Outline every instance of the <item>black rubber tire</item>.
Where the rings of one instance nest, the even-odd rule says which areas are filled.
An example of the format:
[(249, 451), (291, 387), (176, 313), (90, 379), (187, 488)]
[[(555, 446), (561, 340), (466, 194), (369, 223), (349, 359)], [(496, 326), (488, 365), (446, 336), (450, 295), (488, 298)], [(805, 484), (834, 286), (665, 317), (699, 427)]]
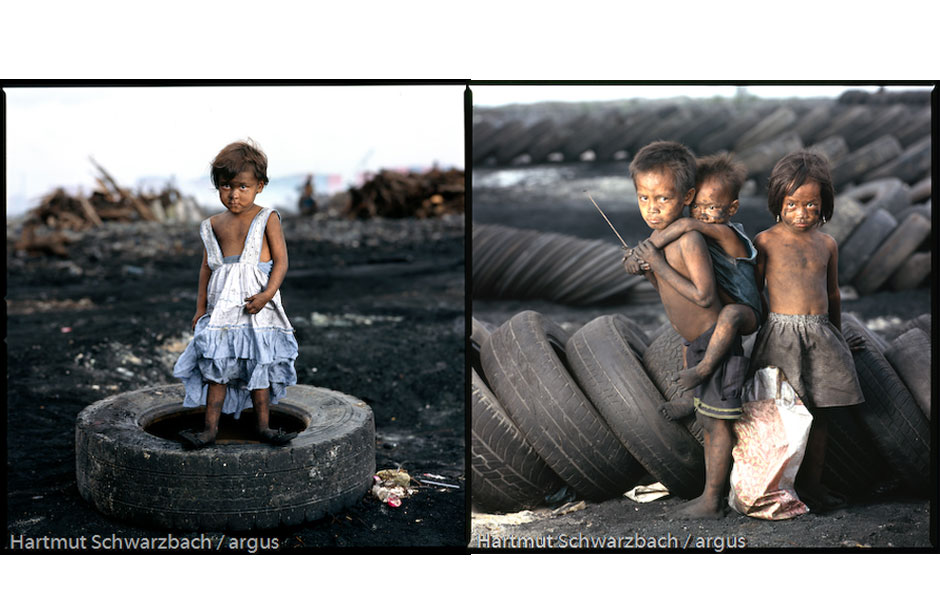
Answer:
[(530, 157), (531, 163), (535, 164), (544, 162), (550, 154), (560, 152), (561, 148), (566, 140), (570, 137), (570, 132), (566, 127), (560, 126), (555, 126), (551, 130), (547, 130), (539, 137), (530, 144), (527, 151)]
[(780, 106), (739, 137), (734, 144), (734, 150), (745, 150), (774, 138), (795, 125), (797, 121), (797, 113), (787, 106)]
[(471, 369), (481, 376), (483, 382), (488, 385), (483, 372), (481, 358), (481, 349), (483, 344), (495, 327), (472, 316), (471, 325), (471, 333), (469, 341)]
[(489, 144), (490, 139), (498, 133), (500, 125), (498, 121), (488, 120), (475, 121), (472, 128), (472, 160), (475, 165), (484, 161), (489, 151), (492, 149)]
[(766, 109), (749, 108), (736, 115), (736, 118), (721, 129), (714, 132), (702, 139), (696, 153), (703, 154), (709, 154), (724, 150), (731, 150), (733, 143), (742, 135), (757, 124), (766, 114)]
[(604, 302), (614, 298), (629, 298), (634, 288), (644, 282), (644, 277), (625, 275), (621, 263), (621, 249), (605, 241), (580, 239), (576, 237), (494, 225), (477, 224), (473, 229), (473, 298), (541, 299), (563, 303), (580, 305)]
[(832, 174), (833, 184), (837, 189), (851, 181), (855, 181), (869, 172), (899, 157), (902, 153), (902, 147), (895, 137), (891, 135), (884, 135), (876, 140), (848, 154), (832, 167)]
[(474, 146), (474, 157), (481, 162), (490, 157), (494, 157), (501, 148), (514, 144), (526, 131), (528, 126), (521, 120), (515, 119), (507, 122), (500, 126), (499, 130), (484, 141), (481, 142), (479, 147)]
[(879, 452), (893, 472), (914, 492), (922, 494), (928, 492), (930, 477), (930, 433), (928, 421), (901, 380), (879, 350), (873, 348), (869, 331), (850, 318), (842, 321), (842, 331), (851, 345), (857, 337), (867, 340), (865, 347), (853, 352), (857, 373), (866, 401), (857, 408), (857, 414), (862, 425), (867, 431)]
[(491, 388), (506, 412), (549, 467), (580, 495), (591, 500), (602, 500), (621, 494), (637, 481), (642, 473), (641, 467), (615, 436), (568, 372), (565, 361), (565, 346), (568, 336), (559, 326), (536, 312), (523, 310), (493, 332), (482, 347), (482, 364)]
[(899, 129), (895, 135), (904, 147), (909, 147), (920, 141), (927, 135), (931, 133), (932, 110), (929, 104), (914, 112), (910, 119), (903, 128)]
[[(820, 142), (828, 137), (819, 138), (819, 135), (832, 121), (837, 106), (828, 102), (822, 102), (812, 106), (806, 113), (802, 115), (792, 129), (806, 142)], [(837, 133), (832, 136), (838, 136), (841, 138)]]
[(914, 328), (918, 328), (922, 330), (927, 334), (928, 338), (931, 338), (932, 326), (932, 317), (930, 313), (925, 313), (908, 321), (902, 325), (898, 331), (902, 333)]
[(928, 134), (910, 146), (894, 159), (876, 167), (864, 176), (864, 180), (876, 180), (888, 177), (894, 177), (907, 183), (913, 183), (925, 174), (930, 172), (931, 156), (931, 138)]
[(920, 204), (913, 204), (900, 212), (895, 216), (899, 223), (904, 221), (906, 217), (912, 214), (919, 214), (929, 221), (932, 221), (932, 209), (930, 199)]
[(820, 229), (834, 238), (841, 247), (866, 216), (867, 211), (856, 199), (837, 196), (835, 199), (833, 216)]
[(512, 512), (536, 506), (548, 495), (563, 486), (563, 482), (538, 455), (515, 425), (476, 371), (472, 371), (472, 407), (471, 476), (472, 505), (482, 510), (501, 512)]
[(921, 286), (930, 275), (932, 267), (932, 256), (930, 252), (915, 252), (896, 270), (889, 280), (888, 285), (893, 291), (905, 291)]
[(911, 191), (910, 195), (912, 204), (912, 208), (917, 205), (921, 205), (926, 203), (931, 199), (932, 181), (932, 176), (928, 173), (927, 175), (921, 178), (911, 185)]
[(930, 419), (931, 403), (931, 339), (921, 328), (913, 328), (898, 336), (884, 353), (885, 357), (897, 373), (928, 420)]
[(854, 149), (861, 147), (885, 135), (894, 135), (910, 118), (911, 112), (909, 106), (902, 104), (892, 104), (876, 110), (875, 116), (870, 124), (863, 126), (846, 137), (847, 144)]
[(652, 476), (665, 485), (670, 492), (684, 498), (694, 497), (701, 493), (704, 480), (704, 458), (702, 446), (680, 425), (665, 418), (659, 408), (664, 399), (645, 372), (631, 340), (635, 334), (627, 319), (619, 315), (608, 315), (594, 319), (572, 335), (566, 345), (570, 371), (621, 442)]
[(894, 231), (898, 224), (894, 217), (884, 209), (870, 210), (867, 216), (844, 243), (839, 246), (838, 269), (839, 284), (850, 284), (882, 242)]
[(831, 165), (834, 165), (842, 160), (848, 154), (849, 150), (848, 146), (845, 141), (841, 136), (835, 135), (813, 144), (808, 150), (824, 155)]
[(769, 174), (775, 164), (784, 156), (804, 148), (804, 144), (797, 134), (791, 131), (780, 135), (776, 138), (741, 152), (738, 156), (738, 160), (747, 168), (749, 177), (762, 177)]
[(864, 183), (846, 190), (840, 195), (856, 199), (869, 211), (875, 208), (882, 208), (895, 215), (902, 211), (910, 205), (910, 188), (903, 182), (896, 178), (891, 177)]
[[(642, 357), (643, 366), (650, 379), (661, 393), (665, 400), (671, 400), (680, 399), (692, 403), (693, 395), (692, 391), (681, 391), (677, 383), (673, 380), (673, 376), (683, 369), (683, 338), (667, 323), (662, 326), (648, 346)], [(704, 432), (694, 414), (679, 421), (700, 444), (704, 444)]]
[(150, 387), (106, 398), (82, 410), (76, 421), (76, 476), (80, 495), (104, 514), (138, 524), (185, 531), (238, 531), (272, 528), (315, 520), (356, 503), (370, 489), (375, 471), (375, 434), (372, 410), (360, 400), (336, 391), (303, 385), (290, 386), (285, 397), (270, 412), (287, 414), (304, 422), (305, 428), (284, 448), (261, 444), (218, 444), (196, 451), (183, 450), (180, 443), (154, 436), (143, 429), (152, 422), (194, 409), (182, 408), (183, 384)]
[(515, 139), (503, 141), (500, 145), (492, 154), (495, 158), (498, 165), (507, 165), (515, 158), (527, 152), (527, 148), (541, 136), (546, 129), (551, 129), (553, 122), (551, 119), (542, 119), (533, 124), (527, 126)]
[(888, 236), (871, 256), (868, 262), (858, 274), (853, 283), (860, 294), (869, 294), (877, 291), (916, 250), (930, 234), (932, 223), (920, 215), (910, 215)]
[(890, 479), (890, 473), (881, 457), (870, 436), (862, 426), (856, 412), (856, 407), (836, 407), (825, 409), (829, 424), (822, 478), (824, 484), (839, 492), (854, 498), (864, 498), (872, 494), (882, 482)]
[(816, 136), (815, 140), (820, 140), (833, 135), (840, 135), (848, 141), (857, 130), (863, 128), (871, 123), (873, 111), (866, 106), (852, 105), (847, 106), (843, 105), (837, 105), (833, 118)]

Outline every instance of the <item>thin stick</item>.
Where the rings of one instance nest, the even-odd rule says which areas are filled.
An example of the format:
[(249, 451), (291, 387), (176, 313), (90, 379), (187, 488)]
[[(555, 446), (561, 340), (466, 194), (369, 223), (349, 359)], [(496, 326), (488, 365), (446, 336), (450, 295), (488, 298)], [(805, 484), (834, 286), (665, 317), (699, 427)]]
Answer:
[(594, 205), (617, 236), (623, 246), (624, 250), (629, 250), (629, 248), (625, 241), (622, 238), (608, 218), (596, 203), (593, 199), (588, 191), (584, 190), (588, 197)]

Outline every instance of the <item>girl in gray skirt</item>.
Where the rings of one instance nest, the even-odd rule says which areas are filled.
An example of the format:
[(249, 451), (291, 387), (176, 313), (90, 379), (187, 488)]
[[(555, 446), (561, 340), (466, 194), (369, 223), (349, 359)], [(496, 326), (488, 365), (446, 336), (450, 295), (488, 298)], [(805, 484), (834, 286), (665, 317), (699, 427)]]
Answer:
[(777, 367), (812, 414), (813, 420), (806, 451), (796, 482), (798, 494), (814, 511), (824, 511), (844, 504), (845, 499), (824, 487), (821, 480), (828, 428), (825, 408), (858, 404), (864, 401), (850, 349), (841, 333), (841, 303), (837, 276), (838, 250), (836, 240), (818, 229), (833, 215), (834, 193), (828, 162), (820, 155), (805, 150), (786, 155), (775, 165), (770, 179), (768, 206), (777, 221), (773, 227), (757, 235), (754, 242), (758, 252), (756, 271), (759, 291), (767, 286), (769, 315), (758, 335), (751, 358), (751, 374), (764, 367)]

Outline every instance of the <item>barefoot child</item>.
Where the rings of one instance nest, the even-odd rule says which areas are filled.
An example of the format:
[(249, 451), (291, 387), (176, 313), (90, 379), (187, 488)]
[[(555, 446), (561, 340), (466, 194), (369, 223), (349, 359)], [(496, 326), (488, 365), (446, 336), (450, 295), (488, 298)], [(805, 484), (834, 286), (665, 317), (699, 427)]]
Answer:
[(290, 385), (296, 384), (295, 360), (298, 350), (292, 327), (281, 305), (279, 289), (288, 268), (287, 251), (278, 213), (253, 202), (267, 183), (267, 156), (250, 142), (235, 142), (223, 148), (212, 163), (211, 177), (226, 211), (203, 221), (199, 230), (205, 249), (200, 273), (196, 313), (192, 322), (194, 337), (175, 365), (174, 376), (183, 379), (186, 389), (184, 407), (206, 406), (205, 427), (201, 433), (181, 432), (185, 447), (195, 449), (214, 444), (221, 412), (237, 417), (251, 404), (256, 412), (258, 433), (261, 440), (276, 445), (286, 444), (297, 435), (269, 428), (269, 404), (276, 404)]
[(858, 404), (864, 401), (850, 349), (841, 333), (841, 303), (837, 277), (838, 251), (836, 240), (817, 229), (833, 216), (834, 193), (828, 162), (817, 154), (805, 150), (784, 156), (774, 167), (769, 184), (768, 206), (777, 223), (756, 237), (758, 286), (762, 289), (766, 281), (770, 313), (756, 340), (751, 361), (751, 372), (767, 366), (778, 367), (813, 417), (806, 451), (796, 481), (797, 492), (812, 510), (822, 511), (845, 502), (821, 484), (821, 479), (828, 429), (825, 408)]
[[(730, 223), (730, 219), (738, 210), (738, 195), (747, 175), (745, 167), (734, 161), (729, 154), (718, 154), (697, 160), (695, 197), (690, 206), (691, 217), (679, 219), (649, 239), (651, 245), (660, 249), (689, 230), (699, 231), (705, 238), (714, 268), (720, 298), (723, 305), (714, 332), (706, 345), (699, 346), (694, 343), (688, 347), (686, 354), (686, 369), (678, 373), (676, 379), (681, 389), (692, 390), (709, 377), (728, 354), (743, 355), (743, 349), (739, 347), (741, 336), (754, 333), (758, 328), (762, 310), (761, 300), (755, 279), (756, 250), (740, 224)], [(663, 411), (670, 418), (677, 419), (689, 415), (694, 407), (691, 403), (674, 400), (663, 404)]]
[[(623, 263), (628, 272), (636, 273), (641, 259), (649, 264), (647, 276), (657, 289), (671, 324), (681, 336), (690, 342), (700, 339), (707, 343), (718, 319), (721, 308), (711, 261), (704, 238), (697, 231), (688, 231), (668, 244), (661, 251), (645, 241), (636, 248), (638, 259), (630, 257)], [(654, 142), (642, 148), (630, 164), (642, 218), (653, 231), (651, 237), (655, 238), (681, 217), (684, 207), (692, 202), (695, 195), (695, 159), (685, 146), (674, 142)], [(731, 452), (734, 441), (732, 420), (741, 417), (740, 392), (726, 398), (698, 393), (709, 386), (702, 384), (696, 391), (696, 399), (700, 400), (698, 412), (705, 434), (706, 481), (702, 495), (681, 507), (678, 514), (689, 517), (720, 517), (723, 513), (723, 503), (731, 465)], [(725, 368), (720, 366), (712, 376), (720, 384), (726, 377)], [(741, 378), (734, 372), (727, 372), (727, 378)]]

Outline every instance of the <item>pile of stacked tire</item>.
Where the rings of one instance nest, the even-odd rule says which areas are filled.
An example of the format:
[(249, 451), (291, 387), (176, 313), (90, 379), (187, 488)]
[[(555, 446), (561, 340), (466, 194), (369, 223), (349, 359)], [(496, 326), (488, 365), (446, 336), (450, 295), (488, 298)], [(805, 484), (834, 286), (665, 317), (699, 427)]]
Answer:
[[(615, 498), (639, 483), (661, 481), (676, 497), (689, 498), (699, 495), (704, 483), (703, 435), (694, 415), (674, 422), (660, 409), (665, 400), (690, 401), (689, 394), (680, 390), (672, 378), (682, 367), (682, 340), (668, 324), (648, 336), (635, 322), (619, 314), (598, 317), (571, 334), (538, 312), (524, 310), (497, 328), (473, 318), (471, 341), (472, 381), (471, 500), (476, 511), (507, 512), (539, 507), (565, 487), (583, 499), (597, 501)], [(905, 331), (890, 344), (850, 315), (844, 316), (843, 329), (848, 340), (861, 339), (861, 348), (853, 354), (866, 401), (857, 407), (829, 409), (829, 438), (823, 482), (857, 500), (898, 488), (909, 494), (927, 495), (930, 472), (930, 315), (907, 322)]]
[(621, 263), (622, 249), (601, 240), (587, 240), (555, 233), (520, 229), (496, 225), (474, 224), (472, 232), (473, 264), (472, 271), (473, 299), (498, 299), (543, 300), (572, 305), (602, 304), (612, 302), (646, 301), (659, 298), (652, 291), (652, 286), (644, 277), (625, 274)]
[(869, 93), (850, 90), (837, 99), (667, 101), (564, 105), (533, 105), (475, 110), (473, 133), (474, 166), (543, 163), (548, 161), (625, 160), (645, 144), (660, 139), (683, 142), (699, 156), (729, 150), (746, 166), (758, 189), (765, 189), (772, 166), (786, 154), (806, 147), (828, 156), (839, 200), (830, 231), (849, 252), (840, 268), (840, 284), (853, 284), (863, 294), (883, 289), (903, 290), (924, 285), (930, 276), (931, 112), (929, 92)]

